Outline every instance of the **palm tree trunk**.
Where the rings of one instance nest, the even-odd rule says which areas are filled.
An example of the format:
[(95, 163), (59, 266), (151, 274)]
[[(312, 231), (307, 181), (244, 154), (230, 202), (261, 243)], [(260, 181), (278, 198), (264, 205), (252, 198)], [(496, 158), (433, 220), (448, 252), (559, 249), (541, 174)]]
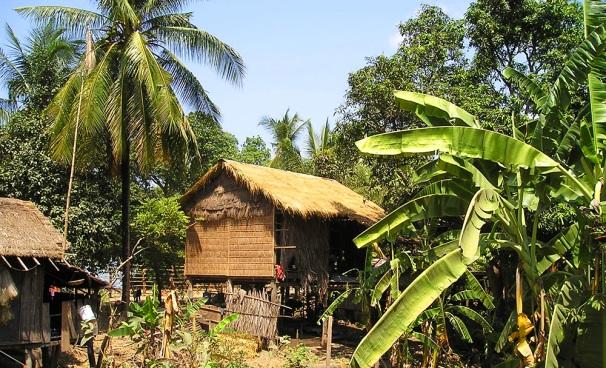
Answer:
[(123, 147), (121, 162), (121, 182), (122, 186), (121, 201), (121, 209), (122, 213), (121, 224), (122, 246), (122, 262), (126, 262), (123, 267), (122, 292), (122, 300), (127, 307), (130, 302), (131, 276), (131, 262), (129, 259), (131, 251), (130, 248), (130, 234), (129, 221), (130, 213), (129, 209), (130, 199), (130, 173), (129, 154), (130, 148), (128, 138)]

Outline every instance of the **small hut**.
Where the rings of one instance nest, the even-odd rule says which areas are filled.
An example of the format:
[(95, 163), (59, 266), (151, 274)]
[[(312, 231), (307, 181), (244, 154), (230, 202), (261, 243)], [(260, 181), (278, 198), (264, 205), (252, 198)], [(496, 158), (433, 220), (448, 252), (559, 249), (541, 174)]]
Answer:
[(47, 366), (54, 367), (59, 348), (67, 348), (77, 337), (79, 329), (78, 308), (84, 305), (96, 305), (95, 298), (97, 289), (107, 286), (106, 282), (65, 261), (62, 236), (36, 207), (33, 203), (11, 198), (0, 198), (0, 366), (12, 367), (20, 362), (26, 366), (40, 366), (44, 360)]
[[(282, 288), (282, 299), (287, 298), (286, 291), (300, 287), (305, 295), (313, 288), (317, 291), (316, 295), (325, 302), (330, 275), (338, 274), (355, 267), (362, 267), (365, 253), (354, 246), (352, 239), (368, 226), (384, 216), (384, 211), (378, 206), (335, 180), (227, 160), (221, 160), (181, 197), (182, 206), (193, 222), (187, 232), (184, 275), (194, 282), (224, 282), (242, 285), (250, 289), (254, 285), (272, 284)], [(275, 286), (269, 292), (274, 295), (272, 302), (278, 301), (276, 297)]]

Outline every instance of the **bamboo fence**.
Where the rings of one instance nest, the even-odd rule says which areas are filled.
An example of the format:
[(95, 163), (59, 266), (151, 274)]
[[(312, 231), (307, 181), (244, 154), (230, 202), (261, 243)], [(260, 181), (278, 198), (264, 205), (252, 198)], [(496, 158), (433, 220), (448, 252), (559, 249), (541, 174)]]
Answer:
[(277, 333), (277, 320), (281, 305), (270, 301), (270, 296), (263, 290), (254, 290), (247, 291), (240, 289), (231, 294), (226, 294), (226, 308), (228, 313), (238, 313), (239, 317), (231, 326), (237, 330), (249, 333), (255, 336), (271, 339), (275, 338)]

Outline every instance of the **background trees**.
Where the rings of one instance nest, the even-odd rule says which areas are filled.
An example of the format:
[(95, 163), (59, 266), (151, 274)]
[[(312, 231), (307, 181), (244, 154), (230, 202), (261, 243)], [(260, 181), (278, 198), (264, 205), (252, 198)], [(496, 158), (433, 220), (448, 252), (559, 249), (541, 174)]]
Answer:
[[(411, 184), (412, 167), (419, 166), (418, 157), (387, 161), (380, 159), (369, 161), (354, 150), (354, 142), (368, 135), (421, 126), (421, 122), (412, 113), (399, 108), (393, 95), (392, 90), (403, 90), (421, 92), (444, 98), (460, 106), (476, 116), (484, 127), (507, 133), (511, 131), (510, 115), (514, 111), (518, 122), (526, 118), (525, 99), (520, 100), (499, 73), (508, 65), (532, 67), (535, 73), (539, 72), (546, 83), (559, 73), (563, 60), (573, 46), (578, 44), (582, 37), (581, 29), (582, 15), (578, 4), (565, 1), (544, 1), (531, 0), (522, 2), (480, 1), (472, 3), (464, 19), (454, 20), (438, 7), (422, 6), (417, 16), (399, 26), (403, 40), (394, 56), (369, 57), (367, 65), (349, 75), (345, 102), (337, 110), (335, 161), (342, 167), (353, 167), (352, 163), (361, 160), (372, 172), (373, 187), (381, 189), (381, 204), (390, 210), (405, 202), (418, 189)], [(353, 170), (333, 178), (346, 181)], [(512, 19), (502, 23), (499, 19)], [(528, 63), (523, 53), (528, 53)]]

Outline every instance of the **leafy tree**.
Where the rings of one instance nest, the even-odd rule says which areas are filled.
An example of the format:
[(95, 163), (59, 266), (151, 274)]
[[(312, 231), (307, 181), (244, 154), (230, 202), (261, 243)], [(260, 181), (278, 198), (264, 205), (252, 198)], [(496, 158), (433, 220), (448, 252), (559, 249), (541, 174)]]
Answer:
[[(477, 0), (471, 4), (465, 15), (465, 20), (470, 44), (475, 51), (473, 62), (481, 70), (489, 73), (492, 80), (499, 81), (502, 86), (511, 87), (501, 76), (501, 71), (507, 67), (513, 67), (525, 73), (540, 75), (542, 81), (549, 81), (554, 79), (572, 49), (576, 47), (583, 38), (582, 25), (583, 20), (581, 5), (577, 2), (566, 0), (523, 0), (519, 1), (501, 0)], [(500, 85), (495, 83), (495, 89)]]
[(309, 121), (303, 121), (296, 112), (292, 117), (288, 109), (282, 118), (277, 119), (267, 116), (262, 118), (259, 125), (265, 128), (271, 135), (273, 140), (272, 144), (274, 151), (274, 157), (269, 166), (292, 171), (303, 171), (303, 162), (300, 151), (296, 142), (305, 128)]
[(153, 183), (159, 187), (166, 196), (181, 194), (192, 185), (209, 169), (220, 159), (234, 159), (238, 157), (238, 142), (234, 135), (223, 130), (219, 123), (203, 112), (192, 112), (187, 116), (193, 132), (196, 137), (197, 144), (188, 147), (189, 151), (184, 160), (174, 161), (164, 164), (159, 164), (148, 174), (143, 174), (144, 177), (149, 177)]
[[(82, 37), (87, 30), (94, 31), (97, 65), (87, 74), (83, 73), (84, 63), (73, 73), (55, 97), (46, 111), (53, 121), (51, 150), (53, 157), (66, 161), (71, 158), (74, 130), (80, 121), (77, 154), (80, 163), (91, 163), (96, 155), (107, 154), (113, 163), (120, 166), (122, 217), (121, 224), (122, 246), (122, 260), (127, 261), (130, 256), (130, 241), (129, 218), (131, 157), (142, 172), (153, 168), (157, 161), (169, 161), (185, 153), (187, 145), (195, 142), (195, 137), (177, 96), (194, 109), (216, 117), (220, 114), (199, 81), (184, 65), (178, 57), (183, 57), (212, 66), (223, 78), (237, 84), (243, 79), (244, 68), (241, 58), (232, 48), (191, 23), (192, 14), (181, 12), (187, 1), (113, 1), (97, 0), (97, 12), (68, 7), (48, 6), (23, 7), (16, 9), (19, 13), (39, 21), (53, 19), (54, 24)], [(126, 262), (124, 269), (122, 298), (126, 303), (130, 300), (130, 262)]]
[[(438, 7), (424, 5), (417, 16), (401, 24), (399, 28), (403, 41), (394, 55), (369, 58), (366, 66), (350, 74), (345, 103), (337, 110), (339, 117), (335, 130), (336, 160), (343, 160), (337, 166), (350, 167), (361, 156), (355, 149), (354, 142), (368, 135), (419, 126), (419, 121), (412, 113), (400, 109), (393, 95), (393, 90), (405, 90), (421, 92), (451, 99), (482, 117), (491, 117), (481, 121), (495, 122), (497, 126), (506, 125), (498, 123), (508, 116), (500, 111), (502, 97), (492, 91), (492, 87), (473, 69), (466, 58), (465, 39), (465, 24), (460, 20), (452, 19)], [(396, 161), (384, 160), (369, 161), (363, 158), (373, 174), (374, 186), (383, 188), (384, 197), (379, 203), (389, 209), (397, 207), (417, 190), (411, 183), (411, 167), (417, 165), (423, 157), (414, 157)]]
[(163, 270), (182, 263), (184, 255), (183, 245), (189, 220), (187, 215), (182, 211), (176, 195), (171, 197), (150, 198), (137, 207), (133, 219), (133, 229), (141, 240), (141, 244), (144, 249), (141, 257), (136, 258), (154, 271), (160, 297), (163, 286)]
[(6, 33), (8, 37), (8, 44), (0, 50), (0, 80), (7, 86), (8, 98), (2, 100), (4, 122), (8, 117), (7, 113), (13, 111), (22, 106), (33, 109), (41, 109), (48, 104), (71, 70), (76, 60), (78, 45), (66, 38), (62, 30), (56, 29), (50, 22), (31, 31), (25, 42), (18, 39), (10, 26), (6, 25)]
[[(45, 215), (50, 217), (53, 224), (58, 228), (62, 228), (69, 171), (65, 167), (52, 160), (46, 152), (50, 139), (48, 132), (48, 121), (34, 110), (16, 112), (5, 126), (0, 127), (0, 196), (17, 198), (34, 202)], [(74, 205), (70, 212), (71, 229), (68, 235), (70, 259), (93, 270), (104, 269), (120, 252), (115, 246), (119, 238), (118, 234), (119, 220), (116, 214), (119, 210), (119, 191), (106, 174), (107, 170), (101, 167), (82, 170), (77, 173), (73, 191)]]
[[(368, 135), (421, 126), (421, 122), (411, 112), (400, 109), (392, 93), (395, 89), (420, 92), (447, 99), (475, 115), (484, 127), (509, 134), (511, 130), (510, 115), (514, 110), (518, 121), (527, 116), (516, 108), (524, 105), (525, 100), (513, 99), (500, 73), (507, 63), (494, 63), (508, 50), (516, 49), (516, 55), (512, 60), (526, 64), (524, 51), (528, 52), (535, 71), (546, 76), (541, 80), (550, 81), (558, 74), (567, 53), (581, 41), (580, 24), (581, 17), (578, 4), (562, 0), (546, 1), (532, 0), (516, 1), (482, 0), (473, 3), (463, 20), (452, 19), (436, 6), (422, 6), (417, 16), (401, 24), (399, 28), (403, 40), (394, 56), (369, 57), (367, 65), (349, 75), (345, 103), (337, 109), (338, 117), (335, 134), (337, 166), (352, 167), (352, 158), (355, 162), (360, 155), (354, 148), (354, 142)], [(417, 166), (424, 159), (417, 157), (398, 160), (363, 160), (373, 172), (374, 187), (380, 187), (385, 195), (380, 203), (386, 208), (393, 209), (412, 196), (418, 189), (411, 184), (412, 167)], [(524, 19), (515, 18), (523, 14)], [(524, 30), (519, 29), (523, 22)]]
[[(487, 76), (493, 89), (504, 98), (504, 106), (516, 115), (518, 121), (524, 120), (529, 113), (535, 113), (532, 105), (518, 95), (509, 81), (502, 76), (501, 72), (508, 66), (528, 74), (540, 84), (548, 84), (555, 79), (566, 59), (569, 52), (583, 40), (582, 24), (583, 20), (580, 3), (568, 0), (524, 0), (520, 1), (500, 0), (479, 0), (471, 4), (465, 15), (467, 34), (471, 48), (475, 51), (473, 58), (473, 64), (480, 74)], [(571, 91), (581, 99), (584, 99), (582, 91)]]
[(238, 153), (237, 159), (242, 162), (252, 164), (263, 166), (269, 165), (271, 157), (271, 151), (266, 145), (263, 139), (259, 136), (255, 136), (251, 137), (247, 137), (242, 145), (241, 144), (239, 155)]

